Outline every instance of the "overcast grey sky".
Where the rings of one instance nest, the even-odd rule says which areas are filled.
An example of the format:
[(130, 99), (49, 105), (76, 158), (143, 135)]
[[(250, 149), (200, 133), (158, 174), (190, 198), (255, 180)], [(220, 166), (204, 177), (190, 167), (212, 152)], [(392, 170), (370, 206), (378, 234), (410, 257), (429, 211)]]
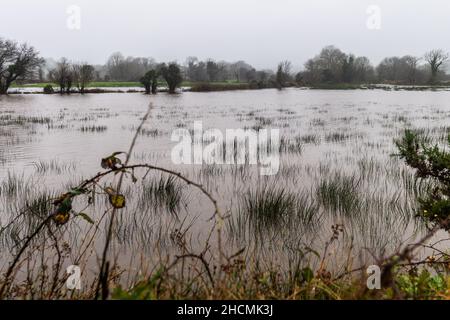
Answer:
[[(440, 48), (450, 52), (450, 0), (387, 0), (383, 1), (349, 0), (316, 0), (312, 1), (288, 0), (104, 0), (0, 0), (0, 36), (28, 42), (38, 48), (43, 56), (57, 58), (65, 56), (71, 59), (93, 63), (104, 63), (111, 52), (120, 51), (125, 55), (153, 57), (159, 61), (176, 60), (183, 63), (187, 56), (209, 57), (219, 60), (244, 60), (259, 68), (273, 68), (279, 60), (290, 59), (297, 68), (326, 45), (333, 44), (344, 51), (367, 56), (376, 64), (385, 56), (411, 54), (420, 56), (429, 49)], [(74, 17), (65, 11), (72, 5), (77, 5), (81, 10), (80, 30), (67, 28), (67, 20)], [(380, 9), (380, 29), (368, 29), (367, 20), (374, 15), (366, 13), (369, 5), (377, 5)]]

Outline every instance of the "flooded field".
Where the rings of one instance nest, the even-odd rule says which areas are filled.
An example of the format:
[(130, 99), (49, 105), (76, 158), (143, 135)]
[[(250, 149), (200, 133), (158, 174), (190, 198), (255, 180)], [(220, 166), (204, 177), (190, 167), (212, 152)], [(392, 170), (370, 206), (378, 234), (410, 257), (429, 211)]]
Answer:
[[(377, 256), (391, 253), (403, 244), (414, 242), (424, 231), (424, 224), (417, 217), (416, 198), (431, 188), (430, 182), (416, 179), (412, 170), (396, 157), (395, 139), (402, 135), (406, 128), (418, 130), (426, 140), (443, 143), (450, 132), (450, 92), (361, 90), (333, 91), (288, 89), (283, 91), (269, 90), (147, 96), (137, 93), (59, 96), (55, 95), (15, 95), (0, 98), (0, 175), (1, 267), (5, 268), (11, 253), (36, 224), (34, 217), (27, 216), (15, 219), (23, 207), (34, 206), (37, 216), (47, 216), (52, 209), (43, 204), (103, 170), (100, 165), (101, 159), (118, 151), (127, 151), (138, 126), (151, 101), (154, 106), (151, 115), (140, 133), (131, 160), (135, 164), (147, 163), (160, 166), (179, 172), (204, 186), (217, 200), (222, 212), (227, 216), (223, 223), (223, 248), (230, 253), (244, 248), (247, 260), (258, 260), (269, 265), (282, 267), (305, 263), (317, 266), (326, 255), (329, 269), (337, 270), (370, 262)], [(124, 269), (149, 270), (164, 257), (182, 253), (185, 245), (201, 249), (208, 234), (213, 207), (200, 192), (176, 178), (155, 172), (150, 172), (134, 183), (127, 183), (124, 191), (127, 201), (126, 207), (118, 212), (118, 221), (114, 239), (113, 253)], [(202, 121), (204, 128), (280, 129), (280, 169), (275, 176), (260, 176), (256, 165), (173, 165), (170, 152), (176, 143), (171, 141), (172, 132), (178, 128), (192, 129), (194, 121)], [(102, 200), (83, 212), (104, 227), (97, 230), (84, 220), (72, 220), (64, 227), (67, 250), (67, 264), (76, 263), (85, 247), (84, 239), (96, 231), (94, 248), (102, 248), (105, 228), (101, 222), (104, 218), (107, 201)], [(94, 249), (86, 258), (86, 269), (97, 269), (99, 253)], [(42, 258), (36, 253), (35, 260), (51, 264), (53, 257)], [(85, 203), (73, 203), (77, 211), (83, 210)], [(334, 229), (339, 235), (339, 240), (330, 242)], [(447, 235), (437, 234), (436, 241)], [(116, 176), (107, 183), (116, 183)]]

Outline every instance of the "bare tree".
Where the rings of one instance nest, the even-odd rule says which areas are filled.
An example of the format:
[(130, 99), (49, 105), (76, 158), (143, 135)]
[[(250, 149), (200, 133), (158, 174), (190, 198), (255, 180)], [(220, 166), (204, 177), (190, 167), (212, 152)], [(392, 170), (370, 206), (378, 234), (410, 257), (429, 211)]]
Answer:
[(123, 55), (119, 52), (116, 52), (111, 55), (108, 60), (106, 64), (108, 72), (109, 75), (111, 79), (116, 80), (122, 80), (124, 79), (125, 71), (125, 67), (124, 63), (125, 59)]
[(365, 83), (374, 79), (374, 69), (370, 62), (370, 61), (367, 57), (363, 56), (361, 57), (356, 57), (354, 61), (354, 69), (355, 75), (354, 73), (355, 81), (358, 83)]
[(420, 58), (408, 55), (402, 58), (406, 65), (407, 69), (407, 75), (409, 84), (415, 84), (417, 80), (417, 72), (418, 64), (420, 60)]
[(290, 61), (286, 60), (279, 63), (277, 68), (276, 79), (277, 86), (280, 90), (281, 89), (286, 86), (287, 82), (291, 80), (292, 74), (291, 76), (292, 65)]
[(436, 49), (430, 51), (426, 53), (424, 57), (425, 61), (429, 64), (431, 70), (431, 74), (430, 83), (434, 84), (435, 83), (436, 83), (438, 73), (442, 64), (446, 62), (449, 58), (449, 54), (444, 52), (442, 49)]
[(320, 53), (317, 61), (319, 64), (322, 71), (322, 75), (324, 82), (340, 82), (342, 75), (342, 68), (344, 63), (347, 58), (346, 54), (339, 49), (331, 45), (323, 48)]
[(55, 69), (51, 70), (49, 74), (51, 80), (59, 85), (60, 89), (60, 93), (70, 93), (73, 81), (73, 71), (67, 58), (62, 57), (57, 64)]
[(9, 40), (4, 40), (0, 38), (0, 94), (6, 94), (13, 81), (31, 79), (35, 74), (37, 69), (44, 63), (43, 59), (39, 57), (39, 53), (32, 47), (25, 44), (18, 45), (16, 42)]
[(151, 69), (156, 67), (157, 64), (155, 60), (151, 58), (137, 57), (125, 57), (119, 52), (112, 54), (109, 58), (106, 64), (106, 68), (110, 79), (118, 81), (139, 81), (144, 74)]
[(187, 78), (191, 81), (207, 81), (208, 79), (207, 67), (205, 62), (201, 61), (199, 61), (197, 57), (188, 57), (185, 62), (186, 74)]
[(319, 57), (314, 57), (316, 58), (309, 59), (304, 65), (305, 70), (303, 74), (301, 76), (303, 80), (307, 83), (312, 84), (316, 84), (320, 82), (321, 80), (321, 74), (322, 70), (321, 70), (319, 62), (318, 63)]
[(209, 81), (216, 81), (221, 70), (220, 71), (220, 66), (213, 60), (212, 59), (208, 59), (206, 63), (206, 71), (208, 75)]

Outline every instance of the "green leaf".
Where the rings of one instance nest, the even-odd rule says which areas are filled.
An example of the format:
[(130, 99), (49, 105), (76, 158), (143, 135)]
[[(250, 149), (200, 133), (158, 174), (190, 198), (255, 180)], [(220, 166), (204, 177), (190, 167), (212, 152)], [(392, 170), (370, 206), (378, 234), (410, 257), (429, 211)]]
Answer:
[(72, 198), (70, 197), (66, 197), (59, 205), (56, 211), (58, 212), (56, 213), (67, 213), (71, 211), (72, 207)]
[(87, 191), (83, 189), (80, 189), (76, 188), (71, 190), (70, 189), (69, 194), (72, 196), (77, 196), (85, 193)]
[(78, 213), (77, 216), (79, 216), (89, 223), (92, 224), (96, 223), (94, 221), (94, 220), (85, 213), (81, 212), (82, 213)]
[(310, 282), (314, 277), (314, 273), (311, 268), (307, 267), (305, 268), (303, 268), (301, 272), (302, 278), (302, 280), (306, 282)]

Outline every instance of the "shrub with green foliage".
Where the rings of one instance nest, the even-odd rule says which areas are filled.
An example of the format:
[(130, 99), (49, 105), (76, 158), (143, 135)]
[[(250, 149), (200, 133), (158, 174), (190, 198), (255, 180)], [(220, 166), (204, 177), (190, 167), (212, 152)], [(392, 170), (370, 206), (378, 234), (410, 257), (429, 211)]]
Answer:
[(150, 70), (142, 77), (140, 81), (143, 85), (147, 94), (151, 94), (149, 93), (155, 94), (157, 93), (158, 79), (160, 75), (160, 74), (159, 70), (155, 69), (151, 69), (153, 70)]
[(44, 95), (45, 94), (53, 94), (54, 92), (53, 86), (49, 84), (47, 85), (43, 88)]
[(172, 94), (176, 92), (176, 88), (180, 86), (183, 80), (183, 79), (180, 67), (174, 62), (167, 64), (163, 63), (160, 68), (161, 73), (168, 86), (168, 92)]
[[(420, 140), (416, 133), (406, 129), (403, 139), (396, 141), (400, 158), (404, 159), (408, 165), (416, 170), (418, 177), (423, 178), (430, 178), (436, 181), (436, 185), (431, 192), (424, 198), (419, 199), (420, 203), (420, 211), (419, 215), (435, 225), (438, 224), (448, 231), (450, 227), (450, 153), (437, 145), (431, 146)], [(450, 146), (450, 135), (447, 142)]]

